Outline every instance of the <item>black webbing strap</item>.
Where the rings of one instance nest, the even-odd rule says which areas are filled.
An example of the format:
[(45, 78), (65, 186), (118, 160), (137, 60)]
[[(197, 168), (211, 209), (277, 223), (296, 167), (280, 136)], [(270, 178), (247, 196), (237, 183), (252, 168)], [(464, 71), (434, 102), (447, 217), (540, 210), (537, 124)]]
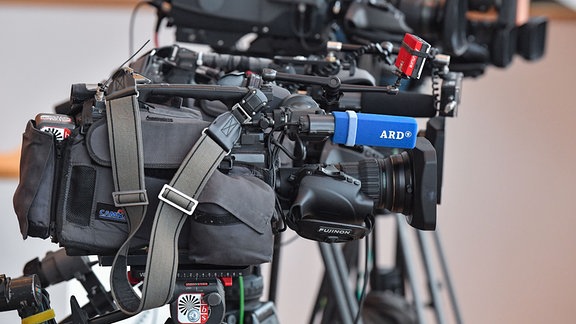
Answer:
[(410, 55), (419, 57), (424, 58), (428, 58), (429, 56), (428, 50), (430, 50), (423, 44), (422, 43), (422, 47), (420, 50), (414, 49), (408, 45), (405, 41), (402, 41), (401, 46), (403, 48), (409, 53), (410, 53)]
[[(111, 100), (107, 104), (107, 109), (109, 128), (112, 163), (116, 191), (114, 195), (119, 207), (123, 207), (129, 220), (130, 232), (126, 241), (118, 251), (113, 261), (110, 280), (113, 297), (122, 311), (127, 314), (134, 315), (144, 310), (162, 306), (170, 301), (173, 294), (178, 264), (178, 238), (186, 218), (192, 214), (197, 204), (197, 198), (213, 172), (240, 136), (242, 122), (249, 119), (240, 116), (249, 114), (244, 111), (264, 107), (266, 97), (259, 91), (252, 91), (241, 101), (247, 105), (236, 105), (233, 111), (219, 115), (204, 132), (187, 155), (169, 184), (165, 185), (158, 196), (159, 200), (151, 232), (141, 299), (130, 283), (127, 272), (127, 260), (132, 238), (143, 222), (147, 202), (144, 189), (143, 157), (141, 151), (141, 132), (139, 127), (120, 130), (128, 124), (140, 124), (138, 104), (134, 96)], [(242, 114), (238, 114), (238, 109), (242, 110)]]

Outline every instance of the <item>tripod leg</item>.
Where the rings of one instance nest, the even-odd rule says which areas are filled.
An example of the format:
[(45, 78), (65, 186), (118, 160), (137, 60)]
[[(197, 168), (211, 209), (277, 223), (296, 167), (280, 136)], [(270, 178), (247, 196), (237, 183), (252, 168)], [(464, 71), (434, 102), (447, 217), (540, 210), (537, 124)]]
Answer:
[(398, 238), (403, 257), (407, 280), (409, 281), (414, 301), (417, 316), (419, 324), (423, 324), (426, 322), (424, 316), (424, 304), (422, 300), (422, 294), (419, 287), (415, 282), (416, 274), (416, 267), (414, 263), (414, 257), (408, 244), (408, 224), (404, 220), (404, 215), (400, 214), (395, 214), (397, 219)]
[(343, 285), (340, 269), (338, 269), (339, 263), (336, 259), (332, 249), (328, 243), (319, 243), (320, 250), (323, 258), (330, 285), (340, 313), (340, 317), (344, 323), (352, 323), (354, 316), (350, 307), (346, 293), (346, 285)]
[(456, 321), (456, 323), (460, 324), (462, 323), (462, 319), (460, 314), (456, 296), (451, 282), (447, 264), (445, 258), (441, 245), (438, 230), (433, 233), (434, 240), (436, 247), (440, 263), (442, 270), (446, 283), (452, 307)]
[(322, 277), (322, 281), (317, 294), (315, 303), (308, 323), (313, 324), (318, 313), (323, 309), (325, 314), (332, 312), (327, 308), (331, 308), (333, 304), (326, 298), (330, 293), (329, 288), (329, 284), (327, 275), (325, 271)]
[[(359, 308), (358, 303), (355, 297), (353, 290), (349, 288), (348, 277), (349, 270), (355, 268), (354, 262), (357, 262), (358, 243), (355, 241), (345, 243), (342, 249), (337, 244), (330, 244), (328, 252), (336, 263), (336, 268), (326, 269), (330, 271), (335, 271), (338, 278), (341, 283), (337, 288), (343, 290), (352, 316), (356, 316)], [(339, 308), (338, 304), (328, 297), (333, 295), (333, 286), (330, 285), (326, 271), (325, 271), (320, 289), (317, 296), (315, 305), (309, 323), (313, 323), (318, 312), (323, 308), (322, 324), (333, 323), (338, 322), (338, 320), (342, 321), (338, 315), (341, 315), (336, 312)], [(359, 319), (357, 323), (362, 323)]]
[(428, 286), (432, 300), (432, 306), (434, 309), (434, 313), (436, 317), (437, 323), (443, 324), (446, 323), (446, 319), (444, 315), (440, 293), (438, 289), (440, 283), (435, 280), (437, 280), (437, 276), (434, 270), (434, 266), (433, 266), (429, 247), (427, 243), (427, 239), (424, 232), (420, 231), (417, 231), (418, 240), (423, 261), (427, 277)]
[(282, 232), (276, 234), (274, 241), (274, 247), (273, 258), (271, 263), (269, 285), (269, 295), (268, 300), (275, 303), (276, 301), (276, 296), (278, 279), (279, 267), (281, 251), (281, 246)]
[[(351, 324), (353, 322), (359, 310), (358, 300), (356, 298), (354, 290), (350, 288), (349, 277), (349, 272), (343, 252), (340, 245), (335, 244), (331, 244), (330, 246), (336, 262), (337, 264), (338, 273), (340, 277), (341, 287), (345, 295), (352, 318)], [(360, 317), (356, 323), (362, 324), (362, 320)]]
[(89, 319), (87, 314), (79, 305), (75, 297), (76, 296), (72, 296), (70, 300), (71, 307), (72, 311), (71, 318), (73, 324), (87, 324)]

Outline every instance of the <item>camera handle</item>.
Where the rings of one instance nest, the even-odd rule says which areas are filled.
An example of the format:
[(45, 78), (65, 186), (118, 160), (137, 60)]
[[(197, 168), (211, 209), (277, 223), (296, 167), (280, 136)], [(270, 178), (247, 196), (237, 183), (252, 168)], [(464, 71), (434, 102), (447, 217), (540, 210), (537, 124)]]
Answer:
[(334, 76), (327, 77), (296, 74), (284, 73), (268, 68), (262, 70), (262, 79), (265, 81), (281, 81), (298, 83), (321, 86), (324, 91), (324, 108), (329, 111), (338, 110), (339, 100), (341, 96), (341, 92), (376, 92), (389, 94), (393, 95), (399, 92), (398, 84), (390, 86), (371, 86), (342, 83), (338, 77)]

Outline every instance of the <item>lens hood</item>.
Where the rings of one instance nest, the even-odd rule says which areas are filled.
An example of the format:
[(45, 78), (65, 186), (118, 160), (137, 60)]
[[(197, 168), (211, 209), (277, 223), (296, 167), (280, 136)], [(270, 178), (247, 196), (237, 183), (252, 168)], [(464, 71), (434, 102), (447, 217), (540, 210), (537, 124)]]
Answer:
[(468, 5), (466, 0), (447, 0), (444, 6), (444, 15), (442, 21), (442, 40), (447, 52), (457, 56), (463, 55), (468, 46), (467, 39), (467, 20), (466, 13), (468, 10)]
[(407, 216), (407, 222), (412, 226), (421, 230), (434, 230), (436, 226), (436, 218), (437, 212), (436, 208), (437, 202), (437, 163), (436, 152), (433, 145), (425, 138), (419, 136), (415, 148), (409, 151), (413, 165), (412, 166), (414, 174), (414, 184), (413, 207), (412, 215)]

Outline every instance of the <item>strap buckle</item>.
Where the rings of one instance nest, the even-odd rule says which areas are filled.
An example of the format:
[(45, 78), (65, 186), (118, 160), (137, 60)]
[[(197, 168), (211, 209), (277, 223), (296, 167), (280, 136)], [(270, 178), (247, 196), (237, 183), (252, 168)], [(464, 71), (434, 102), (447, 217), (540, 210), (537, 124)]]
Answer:
[[(128, 190), (126, 191), (120, 191), (112, 192), (113, 201), (116, 207), (124, 207), (137, 206), (148, 205), (149, 203), (147, 195), (146, 190)], [(128, 202), (121, 202), (119, 198), (123, 196), (126, 200), (127, 197)]]
[(245, 124), (250, 122), (252, 120), (252, 116), (238, 103), (236, 103), (232, 108), (232, 112), (235, 116), (240, 122), (241, 124)]
[[(197, 200), (170, 186), (167, 184), (165, 184), (159, 194), (158, 198), (168, 204), (186, 214), (190, 216), (192, 215), (194, 211), (198, 204)], [(184, 204), (179, 204), (172, 200), (170, 200), (164, 196), (166, 190), (168, 190), (175, 193), (186, 201), (182, 201)], [(187, 209), (182, 206), (187, 206), (190, 202), (192, 205)]]

